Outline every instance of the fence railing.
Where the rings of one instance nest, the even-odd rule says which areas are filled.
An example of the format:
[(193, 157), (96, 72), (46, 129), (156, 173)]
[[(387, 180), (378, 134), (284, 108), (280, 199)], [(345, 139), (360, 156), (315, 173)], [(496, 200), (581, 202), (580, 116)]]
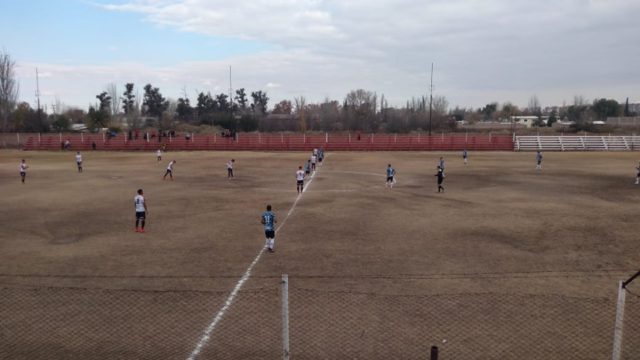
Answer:
[(218, 135), (210, 135), (188, 134), (176, 137), (170, 136), (159, 136), (155, 134), (141, 134), (132, 137), (125, 133), (110, 137), (104, 134), (29, 134), (24, 141), (23, 148), (27, 150), (58, 150), (65, 149), (65, 143), (68, 143), (67, 150), (135, 150), (149, 151), (161, 148), (168, 150), (247, 150), (286, 151), (309, 150), (320, 147), (334, 151), (419, 150), (459, 151), (466, 149), (471, 151), (486, 150), (513, 150), (513, 139), (512, 135), (470, 134), (442, 134), (429, 136), (420, 134), (391, 134), (331, 133), (317, 134), (265, 133), (238, 133), (231, 137), (225, 137)]
[[(333, 290), (293, 276), (284, 283), (277, 278), (263, 278), (258, 287), (240, 291), (207, 336), (202, 336), (225, 304), (228, 292), (165, 290), (161, 291), (8, 286), (0, 289), (0, 359), (187, 359), (199, 345), (198, 359), (287, 359), (288, 354), (292, 359), (428, 359), (433, 346), (439, 347), (439, 360), (456, 359), (611, 359), (616, 307), (615, 285), (608, 291), (595, 290), (591, 295), (544, 294), (529, 292), (467, 292), (440, 294), (390, 294), (378, 291)], [(618, 359), (637, 359), (640, 352), (640, 297), (630, 285), (627, 292), (622, 335)]]

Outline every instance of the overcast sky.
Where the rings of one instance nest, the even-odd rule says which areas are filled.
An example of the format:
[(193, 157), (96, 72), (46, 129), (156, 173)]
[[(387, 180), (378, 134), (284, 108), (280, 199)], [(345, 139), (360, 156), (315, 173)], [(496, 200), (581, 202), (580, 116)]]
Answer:
[(342, 100), (348, 91), (361, 88), (383, 94), (392, 105), (403, 105), (409, 98), (428, 94), (430, 65), (434, 63), (434, 94), (445, 96), (451, 105), (480, 107), (489, 102), (511, 102), (524, 107), (532, 95), (537, 95), (543, 106), (570, 104), (576, 94), (591, 100), (602, 97), (640, 102), (640, 0), (252, 0), (248, 1), (188, 0), (68, 0), (46, 1), (2, 0), (0, 7), (0, 45), (17, 61), (22, 100), (35, 103), (35, 67), (40, 71), (40, 86), (43, 103), (52, 104), (56, 97), (63, 103), (86, 108), (109, 83), (116, 83), (122, 93), (125, 82), (134, 82), (140, 90), (147, 82), (159, 87), (165, 97), (176, 99), (185, 92), (194, 101), (196, 92), (228, 93), (230, 65), (234, 89), (243, 87), (249, 91), (262, 90), (268, 93), (271, 106), (281, 100), (304, 95), (310, 103), (327, 98)]

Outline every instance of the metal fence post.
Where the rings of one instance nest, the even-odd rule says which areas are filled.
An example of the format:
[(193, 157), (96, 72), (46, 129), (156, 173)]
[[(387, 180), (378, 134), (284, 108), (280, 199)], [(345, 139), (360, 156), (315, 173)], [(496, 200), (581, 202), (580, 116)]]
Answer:
[(430, 356), (430, 360), (438, 360), (438, 347), (436, 346), (432, 346), (431, 349)]
[(622, 353), (622, 344), (623, 335), (624, 315), (625, 305), (626, 291), (624, 285), (622, 281), (619, 282), (617, 304), (613, 343), (612, 360), (620, 360)]
[(282, 308), (282, 335), (283, 357), (284, 360), (290, 360), (289, 337), (289, 320), (288, 297), (288, 275), (283, 273), (282, 278), (281, 286)]

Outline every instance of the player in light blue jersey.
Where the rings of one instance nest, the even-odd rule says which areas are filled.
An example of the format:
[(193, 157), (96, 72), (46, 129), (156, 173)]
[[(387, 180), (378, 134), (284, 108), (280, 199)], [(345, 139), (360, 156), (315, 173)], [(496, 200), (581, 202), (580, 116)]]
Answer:
[(261, 217), (261, 222), (264, 226), (265, 233), (266, 239), (266, 246), (269, 252), (274, 253), (275, 233), (275, 223), (277, 223), (275, 214), (271, 211), (272, 209), (271, 205), (267, 205), (266, 210)]
[(388, 166), (386, 170), (386, 186), (390, 188), (392, 188), (395, 182), (394, 178), (396, 173), (395, 169), (393, 168), (392, 168), (391, 164), (388, 164)]

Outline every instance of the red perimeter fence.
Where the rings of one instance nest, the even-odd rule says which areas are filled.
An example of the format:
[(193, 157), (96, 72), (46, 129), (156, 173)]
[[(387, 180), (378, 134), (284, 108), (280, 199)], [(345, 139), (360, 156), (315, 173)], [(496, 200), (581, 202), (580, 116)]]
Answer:
[(153, 137), (146, 141), (142, 136), (136, 139), (128, 139), (126, 134), (119, 134), (111, 139), (102, 134), (28, 134), (23, 146), (23, 150), (62, 150), (64, 141), (69, 140), (71, 150), (92, 150), (95, 143), (95, 150), (152, 151), (164, 146), (166, 150), (244, 150), (267, 151), (306, 151), (321, 147), (329, 151), (424, 151), (437, 150), (441, 151), (470, 150), (493, 150), (514, 151), (514, 143), (511, 135), (478, 135), (464, 134), (427, 136), (419, 134), (333, 134), (329, 133), (308, 135), (304, 134), (256, 133), (238, 133), (235, 138), (216, 135), (200, 135), (196, 134), (191, 137)]

